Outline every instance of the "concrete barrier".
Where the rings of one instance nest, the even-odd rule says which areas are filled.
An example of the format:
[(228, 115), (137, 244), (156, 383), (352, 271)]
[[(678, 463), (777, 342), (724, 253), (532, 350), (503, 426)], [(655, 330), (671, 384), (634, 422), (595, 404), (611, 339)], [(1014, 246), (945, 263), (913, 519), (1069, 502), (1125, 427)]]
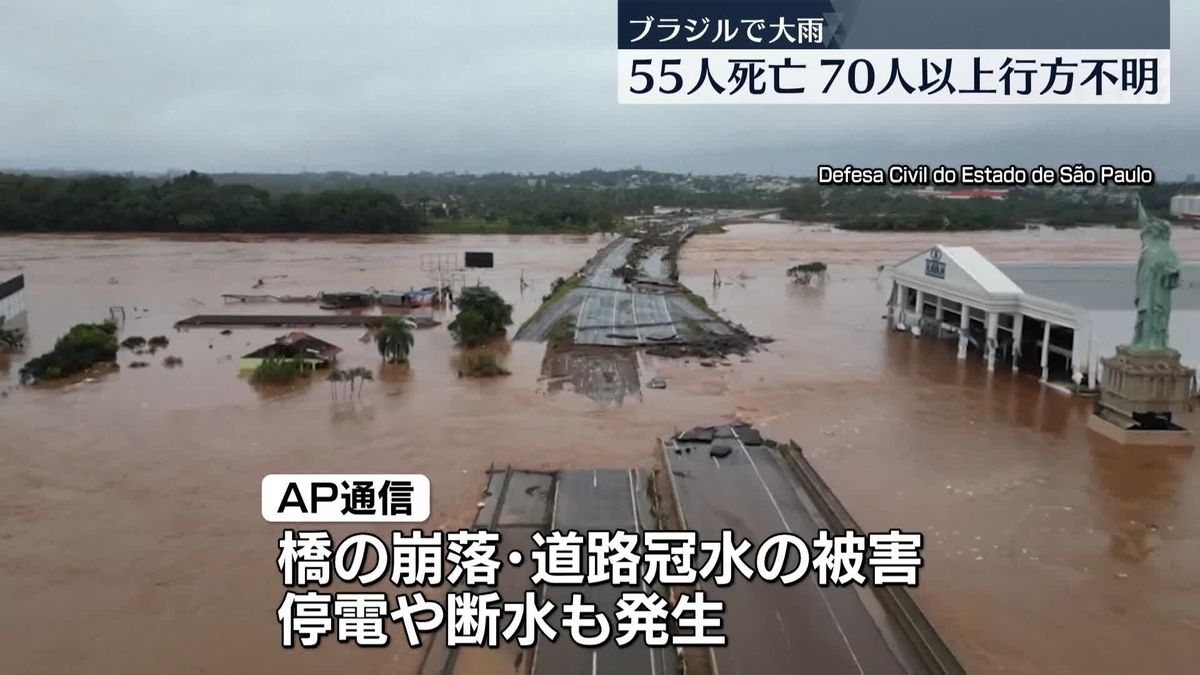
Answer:
[[(953, 652), (915, 602), (905, 588), (893, 586), (869, 586), (879, 603), (901, 630), (925, 665), (929, 673), (953, 675), (966, 674), (965, 670)], [(792, 440), (786, 445), (775, 446), (786, 464), (794, 473), (830, 527), (839, 531), (850, 530), (866, 534), (841, 503), (833, 492), (803, 455), (802, 448)]]

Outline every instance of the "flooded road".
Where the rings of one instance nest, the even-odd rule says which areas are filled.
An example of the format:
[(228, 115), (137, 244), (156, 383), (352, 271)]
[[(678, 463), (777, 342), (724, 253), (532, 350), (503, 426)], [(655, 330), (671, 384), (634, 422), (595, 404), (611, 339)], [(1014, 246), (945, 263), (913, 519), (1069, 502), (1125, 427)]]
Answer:
[[(485, 382), (458, 378), (458, 355), (444, 326), (418, 331), (410, 367), (384, 367), (361, 329), (315, 329), (310, 332), (343, 348), (342, 367), (365, 366), (377, 373), (358, 401), (336, 401), (320, 378), (285, 390), (258, 391), (237, 373), (237, 358), (285, 332), (278, 329), (173, 330), (174, 321), (196, 313), (298, 311), (295, 305), (223, 305), (221, 293), (303, 294), (429, 285), (422, 255), (494, 250), (497, 268), (467, 272), (466, 282), (491, 285), (514, 304), (517, 326), (536, 309), (554, 278), (571, 274), (608, 240), (602, 237), (428, 236), (372, 238), (188, 241), (158, 238), (0, 237), (0, 278), (25, 273), (30, 343), (24, 356), (0, 361), (0, 516), (0, 632), (10, 637), (3, 670), (22, 673), (327, 672), (411, 673), (420, 657), (406, 648), (357, 649), (328, 642), (315, 651), (281, 649), (274, 614), (284, 591), (275, 564), (278, 529), (259, 516), (259, 482), (266, 473), (427, 473), (433, 484), (432, 526), (456, 528), (470, 523), (488, 465), (512, 463), (529, 469), (654, 466), (656, 438), (678, 428), (741, 417), (775, 439), (795, 439), (864, 527), (917, 529), (926, 533), (926, 564), (915, 597), (973, 673), (1184, 672), (1200, 658), (1200, 468), (1190, 453), (1126, 451), (1086, 432), (1089, 401), (1068, 397), (1002, 367), (989, 376), (979, 361), (958, 362), (951, 345), (886, 330), (882, 316), (888, 286), (876, 270), (938, 243), (975, 246), (994, 260), (1135, 260), (1138, 246), (1136, 231), (1099, 230), (933, 235), (829, 232), (783, 224), (752, 224), (692, 240), (682, 249), (680, 280), (750, 332), (778, 339), (765, 351), (718, 369), (649, 357), (642, 365), (643, 379), (662, 375), (669, 386), (609, 407), (567, 392), (551, 395), (539, 380), (544, 344), (514, 342), (502, 356), (513, 376)], [(129, 368), (59, 388), (13, 388), (21, 360), (48, 349), (71, 324), (105, 318), (113, 305), (126, 309), (125, 335), (167, 335), (172, 343), (140, 371)], [(786, 281), (786, 267), (814, 259), (831, 265), (824, 288), (797, 288)], [(1200, 231), (1174, 234), (1183, 259), (1200, 260)], [(166, 355), (183, 357), (181, 369), (161, 366)], [(711, 289), (714, 267), (728, 285)]]

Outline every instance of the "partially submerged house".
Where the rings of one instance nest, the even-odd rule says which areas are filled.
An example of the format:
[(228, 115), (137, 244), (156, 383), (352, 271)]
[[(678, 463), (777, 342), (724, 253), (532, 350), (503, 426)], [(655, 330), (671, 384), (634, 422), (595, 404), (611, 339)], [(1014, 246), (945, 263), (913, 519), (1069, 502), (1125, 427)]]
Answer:
[(239, 369), (244, 370), (254, 370), (266, 359), (298, 359), (307, 367), (315, 369), (329, 366), (335, 361), (338, 354), (342, 351), (339, 347), (303, 332), (296, 331), (277, 338), (274, 343), (260, 348), (242, 357), (239, 361)]

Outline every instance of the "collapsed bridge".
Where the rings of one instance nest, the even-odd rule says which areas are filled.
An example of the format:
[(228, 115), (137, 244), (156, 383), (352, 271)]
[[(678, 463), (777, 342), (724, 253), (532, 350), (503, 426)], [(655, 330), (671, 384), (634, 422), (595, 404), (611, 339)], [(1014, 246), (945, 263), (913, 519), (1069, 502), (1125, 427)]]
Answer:
[[(449, 647), (443, 635), (431, 636), (420, 675), (573, 675), (580, 673), (620, 675), (718, 675), (722, 673), (863, 675), (876, 673), (958, 675), (966, 671), (902, 586), (820, 586), (811, 576), (789, 585), (733, 575), (733, 583), (722, 586), (707, 578), (690, 585), (534, 584), (527, 564), (503, 565), (495, 587), (455, 588), (480, 593), (496, 590), (506, 600), (531, 592), (554, 603), (550, 624), (557, 626), (563, 618), (561, 609), (575, 593), (604, 612), (615, 626), (614, 608), (624, 592), (654, 593), (678, 603), (680, 595), (703, 591), (708, 599), (723, 603), (720, 631), (728, 639), (722, 646), (652, 646), (637, 640), (621, 648), (610, 641), (588, 648), (560, 634), (555, 640), (540, 639), (523, 649), (507, 641), (494, 648), (473, 646)], [(783, 531), (811, 541), (819, 530), (863, 532), (793, 444), (775, 444), (747, 425), (725, 425), (690, 430), (661, 440), (662, 469), (655, 471), (622, 468), (552, 471), (490, 470), (474, 527), (500, 533), (500, 560), (507, 560), (514, 550), (524, 562), (532, 559), (533, 533), (576, 532), (617, 531), (636, 534), (690, 529), (700, 541), (720, 541), (723, 530), (758, 544)], [(648, 564), (645, 547), (638, 546), (642, 564)], [(699, 567), (705, 554), (698, 553), (694, 564)]]

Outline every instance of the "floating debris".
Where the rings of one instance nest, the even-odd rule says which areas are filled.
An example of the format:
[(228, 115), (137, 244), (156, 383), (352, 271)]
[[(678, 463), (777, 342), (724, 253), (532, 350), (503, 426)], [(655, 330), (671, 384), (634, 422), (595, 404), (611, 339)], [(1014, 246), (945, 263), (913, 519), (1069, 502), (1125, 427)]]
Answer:
[(710, 448), (710, 456), (717, 458), (723, 458), (729, 456), (733, 450), (732, 446), (724, 443), (714, 443)]

